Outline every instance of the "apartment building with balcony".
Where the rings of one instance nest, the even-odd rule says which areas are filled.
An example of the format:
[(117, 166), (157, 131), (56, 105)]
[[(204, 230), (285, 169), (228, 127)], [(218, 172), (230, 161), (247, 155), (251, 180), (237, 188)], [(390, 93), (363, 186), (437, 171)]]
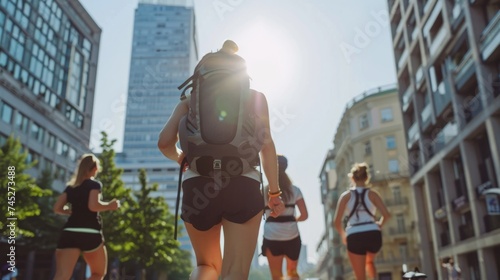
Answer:
[(334, 137), (334, 149), (329, 154), (325, 162), (334, 161), (328, 165), (335, 167), (336, 179), (333, 186), (324, 184), (329, 173), (328, 169), (324, 167), (320, 176), (322, 183), (322, 196), (325, 209), (325, 219), (327, 231), (324, 238), (329, 246), (328, 254), (323, 259), (325, 267), (329, 267), (329, 279), (355, 279), (347, 255), (346, 247), (342, 243), (332, 224), (338, 197), (352, 185), (350, 179), (347, 175), (355, 162), (365, 162), (369, 165), (371, 174), (371, 187), (381, 195), (393, 217), (383, 228), (383, 246), (376, 259), (376, 264), (378, 275), (377, 279), (401, 279), (404, 264), (409, 269), (420, 265), (419, 252), (419, 246), (416, 228), (417, 224), (412, 189), (409, 183), (409, 171), (407, 151), (398, 91), (394, 84), (373, 89), (365, 92), (351, 100), (347, 105)]
[(328, 151), (319, 174), (321, 201), (323, 205), (324, 214), (325, 232), (322, 238), (319, 242), (316, 250), (320, 259), (317, 264), (316, 271), (320, 279), (331, 279), (340, 280), (343, 273), (343, 264), (340, 253), (341, 242), (339, 234), (332, 225), (334, 212), (340, 193), (337, 187), (337, 175), (335, 165), (335, 155), (334, 155), (333, 149)]
[[(463, 270), (463, 279), (500, 279), (500, 215), (493, 215), (486, 202), (485, 190), (499, 187), (500, 167), (500, 1), (496, 0), (389, 0), (388, 3), (402, 114), (406, 135), (409, 158), (410, 183), (415, 194), (419, 235), (420, 257), (423, 262), (421, 270), (434, 279), (444, 279), (439, 260), (452, 255)], [(498, 203), (498, 197), (491, 197), (489, 203)]]

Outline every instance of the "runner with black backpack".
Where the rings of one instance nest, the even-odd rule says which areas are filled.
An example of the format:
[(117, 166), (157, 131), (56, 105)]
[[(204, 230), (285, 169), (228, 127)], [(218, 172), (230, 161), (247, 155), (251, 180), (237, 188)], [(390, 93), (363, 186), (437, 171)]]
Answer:
[[(233, 41), (227, 40), (220, 51), (206, 54), (197, 65), (192, 76), (178, 88), (183, 89), (180, 101), (159, 135), (158, 147), (167, 158), (177, 161), (185, 172), (182, 177), (182, 189), (183, 193), (181, 215), (195, 252), (197, 264), (189, 279), (248, 279), (249, 269), (256, 245), (262, 215), (265, 204), (261, 189), (262, 174), (255, 168), (261, 164), (268, 182), (269, 188), (267, 205), (272, 211), (271, 216), (277, 217), (285, 208), (278, 182), (278, 168), (276, 151), (270, 131), (268, 107), (265, 96), (261, 93), (250, 89), (245, 60), (236, 54), (238, 47)], [(224, 232), (224, 250), (222, 259), (220, 239), (221, 228)], [(184, 93), (191, 89), (189, 97)], [(180, 150), (175, 144), (180, 141)]]
[[(352, 166), (351, 172), (347, 175), (352, 179), (353, 186), (342, 194), (339, 199), (337, 205), (334, 218), (334, 226), (340, 234), (344, 244), (347, 245), (348, 256), (354, 273), (357, 280), (362, 280), (366, 279), (366, 273), (372, 279), (376, 279), (376, 269), (374, 264), (374, 260), (382, 245), (382, 241), (381, 228), (391, 216), (387, 208), (378, 193), (369, 189), (368, 186), (369, 182), (368, 167), (366, 163), (357, 163)], [(346, 210), (348, 213), (346, 227), (343, 227), (343, 217)], [(375, 215), (377, 209), (381, 212), (382, 216), (379, 220), (376, 220)]]

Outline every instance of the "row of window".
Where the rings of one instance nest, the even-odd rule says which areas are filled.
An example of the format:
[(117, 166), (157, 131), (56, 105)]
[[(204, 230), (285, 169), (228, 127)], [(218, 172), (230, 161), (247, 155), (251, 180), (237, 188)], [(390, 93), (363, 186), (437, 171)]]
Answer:
[(76, 161), (77, 157), (76, 153), (76, 149), (72, 147), (67, 143), (62, 140), (57, 138), (54, 134), (48, 131), (38, 123), (30, 119), (25, 115), (20, 112), (13, 109), (14, 108), (3, 101), (0, 105), (0, 113), (1, 121), (13, 125), (16, 130), (22, 133), (29, 135), (31, 138), (44, 145), (51, 150), (55, 151), (59, 155), (67, 158), (72, 161)]
[[(384, 108), (380, 110), (381, 122), (389, 122), (393, 120), (394, 118), (392, 108)], [(360, 130), (367, 129), (370, 125), (370, 118), (368, 114), (367, 113), (362, 115), (359, 118), (359, 128)]]
[[(39, 170), (48, 170), (53, 175), (53, 179), (64, 181), (68, 181), (71, 174), (71, 172), (65, 168), (44, 157), (38, 153), (28, 148), (23, 146), (21, 152), (27, 151), (27, 156), (25, 162), (27, 165), (34, 164), (33, 167)], [(0, 134), (0, 147), (6, 144), (7, 136)]]
[[(91, 42), (87, 39), (74, 28), (68, 18), (63, 14), (56, 1), (34, 1), (28, 2), (20, 0), (0, 0), (0, 46), (7, 52), (0, 52), (0, 65), (12, 73), (14, 77), (30, 88), (36, 96), (41, 95), (48, 104), (55, 108), (60, 102), (59, 97), (53, 96), (54, 94), (68, 99), (78, 110), (74, 112), (72, 108), (61, 109), (67, 111), (65, 115), (78, 127), (83, 127), (83, 117), (81, 113), (85, 108), (89, 67), (88, 61), (90, 57), (92, 46)], [(19, 14), (27, 16), (28, 24), (23, 24)], [(67, 87), (66, 80), (69, 86), (69, 91), (65, 92)], [(67, 77), (68, 72), (72, 73), (71, 77)], [(71, 56), (74, 61), (69, 61)]]
[[(385, 139), (386, 145), (386, 149), (391, 150), (395, 149), (397, 148), (395, 136), (386, 136)], [(368, 141), (366, 142), (365, 143), (365, 154), (368, 155), (372, 153), (371, 141)]]

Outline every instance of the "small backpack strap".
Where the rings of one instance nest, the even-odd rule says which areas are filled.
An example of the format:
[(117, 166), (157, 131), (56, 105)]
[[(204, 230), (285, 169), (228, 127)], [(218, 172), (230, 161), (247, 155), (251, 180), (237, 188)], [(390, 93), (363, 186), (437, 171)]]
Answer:
[(354, 189), (355, 190), (351, 190), (351, 196), (352, 196), (354, 192), (355, 196), (355, 202), (353, 207), (349, 215), (348, 214), (348, 219), (350, 219), (354, 214), (357, 209), (359, 201), (359, 196), (356, 190)]
[(180, 195), (182, 180), (182, 175), (185, 164), (187, 164), (187, 159), (188, 158), (184, 157), (181, 163), (180, 168), (178, 182), (178, 187), (176, 201), (175, 213), (174, 222), (174, 239), (177, 240), (178, 216), (179, 207), (180, 201)]
[(366, 211), (369, 215), (375, 218), (375, 215), (372, 213), (370, 211), (366, 205), (365, 198), (365, 194), (370, 190), (368, 189), (364, 189), (361, 194), (362, 199), (361, 200), (362, 205)]

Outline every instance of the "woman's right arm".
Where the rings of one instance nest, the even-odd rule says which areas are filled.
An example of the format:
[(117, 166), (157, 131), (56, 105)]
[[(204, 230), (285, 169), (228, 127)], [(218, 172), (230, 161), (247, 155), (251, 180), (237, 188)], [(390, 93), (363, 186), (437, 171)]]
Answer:
[(183, 154), (181, 150), (177, 148), (176, 144), (178, 140), (178, 131), (179, 123), (182, 117), (188, 113), (188, 105), (189, 99), (185, 99), (178, 103), (176, 107), (168, 120), (161, 131), (159, 135), (158, 143), (157, 144), (160, 151), (168, 158), (176, 161), (180, 163), (183, 157)]
[[(263, 142), (262, 148), (260, 152), (262, 162), (262, 166), (267, 180), (269, 193), (278, 193), (280, 190), (278, 180), (278, 163), (275, 145), (271, 135), (270, 126), (268, 106), (265, 96), (261, 93), (256, 93), (259, 106), (256, 106), (258, 115), (263, 123), (261, 127), (262, 131), (257, 131), (257, 137), (263, 137), (257, 140)], [(285, 208), (284, 204), (280, 197), (273, 197), (268, 199), (268, 206), (272, 209), (271, 216), (278, 216)]]
[(90, 191), (89, 196), (88, 206), (89, 210), (93, 211), (94, 212), (101, 212), (111, 210), (115, 210), (119, 208), (120, 207), (120, 203), (118, 200), (114, 199), (108, 202), (102, 201), (102, 196), (100, 190), (94, 189)]

